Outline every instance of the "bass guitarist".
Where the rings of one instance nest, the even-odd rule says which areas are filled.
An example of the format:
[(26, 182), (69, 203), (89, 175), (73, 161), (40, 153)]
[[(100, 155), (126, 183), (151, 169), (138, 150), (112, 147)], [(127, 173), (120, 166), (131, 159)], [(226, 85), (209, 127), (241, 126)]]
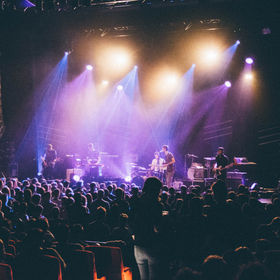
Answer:
[(229, 160), (227, 156), (224, 153), (224, 149), (223, 147), (219, 147), (217, 153), (216, 158), (216, 162), (214, 168), (214, 172), (216, 173), (216, 177), (217, 179), (225, 181), (227, 176), (227, 168), (226, 168), (229, 164)]

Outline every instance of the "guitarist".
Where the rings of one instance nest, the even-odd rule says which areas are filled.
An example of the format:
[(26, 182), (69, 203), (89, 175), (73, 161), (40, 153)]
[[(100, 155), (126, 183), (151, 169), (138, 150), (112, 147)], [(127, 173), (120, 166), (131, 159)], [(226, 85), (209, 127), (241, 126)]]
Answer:
[(229, 165), (229, 160), (227, 156), (224, 153), (224, 149), (223, 147), (219, 147), (217, 152), (216, 159), (216, 163), (214, 169), (215, 173), (216, 171), (217, 179), (219, 179), (225, 181), (227, 176), (227, 168), (224, 168)]
[(55, 165), (57, 158), (57, 153), (55, 149), (53, 148), (52, 144), (48, 144), (47, 147), (44, 157), (42, 158), (43, 164), (42, 162), (43, 168), (43, 176), (47, 179), (53, 179), (54, 177), (54, 171)]
[(173, 179), (175, 172), (175, 159), (172, 153), (170, 151), (169, 153), (169, 148), (167, 145), (163, 145), (162, 147), (162, 151), (160, 152), (163, 152), (165, 157), (165, 163), (161, 166), (166, 168), (165, 178), (166, 176), (166, 185), (169, 187), (173, 186), (172, 185)]

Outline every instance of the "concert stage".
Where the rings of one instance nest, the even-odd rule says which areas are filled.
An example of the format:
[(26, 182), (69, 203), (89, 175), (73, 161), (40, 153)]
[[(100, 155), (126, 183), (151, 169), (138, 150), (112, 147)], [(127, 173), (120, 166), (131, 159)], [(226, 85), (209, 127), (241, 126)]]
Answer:
[[(277, 83), (279, 43), (276, 23), (270, 20), (270, 13), (255, 9), (249, 20), (247, 12), (239, 13), (239, 9), (230, 2), (221, 7), (218, 3), (212, 4), (218, 8), (214, 11), (207, 6), (205, 13), (209, 12), (209, 18), (202, 16), (199, 5), (194, 5), (193, 10), (189, 10), (189, 3), (175, 3), (172, 7), (160, 6), (162, 13), (157, 14), (157, 6), (152, 6), (146, 14), (138, 5), (115, 7), (112, 11), (102, 5), (98, 8), (74, 10), (69, 14), (63, 10), (59, 13), (34, 13), (29, 8), (18, 17), (13, 12), (0, 19), (1, 33), (6, 43), (1, 45), (1, 91), (3, 112), (2, 139), (0, 144), (1, 156), (1, 169), (6, 176), (17, 176), (21, 178), (38, 176), (43, 172), (42, 161), (48, 144), (52, 144), (57, 153), (54, 177), (71, 179), (75, 175), (82, 177), (89, 173), (90, 167), (86, 155), (88, 143), (93, 143), (100, 156), (99, 167), (92, 171), (91, 178), (120, 178), (130, 183), (135, 178), (144, 178), (151, 175), (150, 169), (155, 152), (160, 152), (165, 143), (175, 158), (175, 180), (208, 185), (214, 177), (212, 172), (218, 146), (223, 146), (231, 164), (235, 158), (243, 159), (239, 164), (228, 169), (230, 184), (236, 185), (235, 180), (250, 185), (257, 183), (267, 187), (277, 186), (279, 178), (279, 141), (280, 125), (277, 113), (279, 108), (279, 87)], [(228, 10), (235, 11), (235, 16), (229, 15)], [(34, 20), (41, 23), (30, 25)]]

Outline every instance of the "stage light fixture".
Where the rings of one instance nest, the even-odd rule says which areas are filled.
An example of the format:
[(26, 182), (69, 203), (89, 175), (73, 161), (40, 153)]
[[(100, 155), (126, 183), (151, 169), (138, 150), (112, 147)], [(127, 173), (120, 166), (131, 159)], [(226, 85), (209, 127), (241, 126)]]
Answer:
[(244, 75), (244, 79), (249, 81), (253, 80), (254, 76), (252, 73), (245, 73)]
[(201, 64), (205, 66), (210, 66), (210, 67), (217, 64), (219, 61), (221, 57), (221, 53), (220, 49), (216, 46), (209, 46), (211, 47), (206, 47), (200, 50), (198, 54), (198, 58)]
[(160, 93), (160, 95), (169, 95), (169, 94), (174, 92), (174, 91), (177, 87), (179, 83), (180, 76), (176, 73), (171, 70), (167, 70), (158, 73), (158, 77), (156, 78), (155, 89), (154, 88), (155, 91)]
[(118, 91), (122, 91), (123, 90), (123, 86), (122, 85), (118, 85), (117, 88)]
[(217, 62), (219, 56), (219, 52), (215, 49), (214, 48), (212, 49), (205, 50), (204, 54), (204, 58), (203, 56), (205, 62), (208, 63), (213, 63)]
[(74, 181), (77, 182), (80, 180), (80, 176), (78, 175), (74, 175), (73, 178)]
[(168, 74), (170, 75), (166, 76), (166, 83), (165, 81), (166, 86), (170, 87), (174, 87), (177, 83), (178, 82), (178, 78), (177, 75), (173, 74)]
[(249, 57), (248, 56), (245, 60), (246, 63), (250, 65), (253, 64), (254, 61), (253, 58)]
[(68, 56), (69, 55), (69, 51), (65, 51), (65, 55)]
[(128, 61), (128, 57), (126, 53), (124, 52), (120, 52), (118, 53), (112, 54), (113, 61), (118, 65), (122, 65), (120, 66), (126, 65)]
[(251, 73), (246, 73), (245, 75), (244, 73), (244, 78), (247, 80), (252, 80), (253, 78), (253, 74)]
[(240, 45), (240, 40), (237, 40), (236, 43), (236, 45)]
[(101, 82), (102, 86), (107, 86), (109, 83), (109, 81), (105, 80), (104, 80)]
[(225, 81), (224, 85), (228, 88), (232, 87), (231, 86), (231, 82), (229, 81)]
[(86, 68), (87, 70), (92, 71), (93, 70), (93, 66), (91, 65), (87, 65)]
[(98, 66), (98, 70), (99, 69), (109, 77), (112, 77), (117, 76), (123, 74), (132, 68), (133, 68), (134, 64), (132, 64), (132, 50), (125, 46), (117, 45), (111, 45), (105, 44), (107, 45), (101, 45), (99, 50), (96, 53), (95, 62)]
[(129, 174), (128, 176), (127, 176), (124, 178), (125, 182), (128, 182), (126, 183), (131, 182), (132, 178)]

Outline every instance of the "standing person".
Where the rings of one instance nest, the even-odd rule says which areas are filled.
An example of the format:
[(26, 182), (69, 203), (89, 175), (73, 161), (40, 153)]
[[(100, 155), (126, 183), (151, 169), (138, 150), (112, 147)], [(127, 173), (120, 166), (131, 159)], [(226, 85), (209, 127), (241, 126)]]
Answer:
[(89, 143), (88, 145), (87, 156), (86, 154), (88, 163), (93, 164), (91, 165), (97, 164), (95, 165), (99, 164), (101, 160), (99, 152), (96, 150), (93, 143)]
[(229, 163), (229, 159), (228, 158), (224, 153), (224, 149), (223, 147), (219, 147), (217, 153), (216, 158), (216, 162), (214, 168), (215, 174), (216, 172), (216, 177), (217, 179), (225, 181), (227, 176), (227, 167)]
[(175, 172), (175, 159), (172, 153), (168, 151), (170, 150), (169, 149), (167, 145), (163, 145), (162, 148), (162, 150), (165, 156), (165, 163), (166, 164), (162, 165), (166, 167), (166, 185), (169, 187), (173, 186), (172, 185), (173, 179)]
[(155, 152), (154, 155), (154, 159), (152, 160), (151, 167), (152, 174), (162, 180), (162, 173), (163, 175), (164, 166), (163, 168), (164, 161), (160, 156), (159, 152)]
[(57, 153), (52, 144), (48, 144), (47, 147), (44, 157), (42, 157), (43, 172), (43, 176), (47, 179), (53, 179), (54, 177), (54, 173), (55, 165), (57, 158)]
[(95, 148), (93, 143), (89, 143), (86, 157), (87, 165), (87, 170), (88, 176), (93, 177), (91, 178), (96, 178), (100, 176), (102, 176), (102, 167), (100, 154)]
[(159, 276), (162, 269), (160, 266), (160, 259), (161, 255), (160, 252), (161, 246), (159, 237), (161, 232), (160, 230), (160, 226), (162, 214), (162, 206), (159, 200), (159, 195), (162, 184), (158, 178), (154, 177), (150, 177), (145, 180), (142, 195), (136, 203), (133, 212), (133, 229), (135, 236), (135, 244), (134, 251), (135, 257), (139, 270), (141, 280), (152, 280), (163, 279)]

